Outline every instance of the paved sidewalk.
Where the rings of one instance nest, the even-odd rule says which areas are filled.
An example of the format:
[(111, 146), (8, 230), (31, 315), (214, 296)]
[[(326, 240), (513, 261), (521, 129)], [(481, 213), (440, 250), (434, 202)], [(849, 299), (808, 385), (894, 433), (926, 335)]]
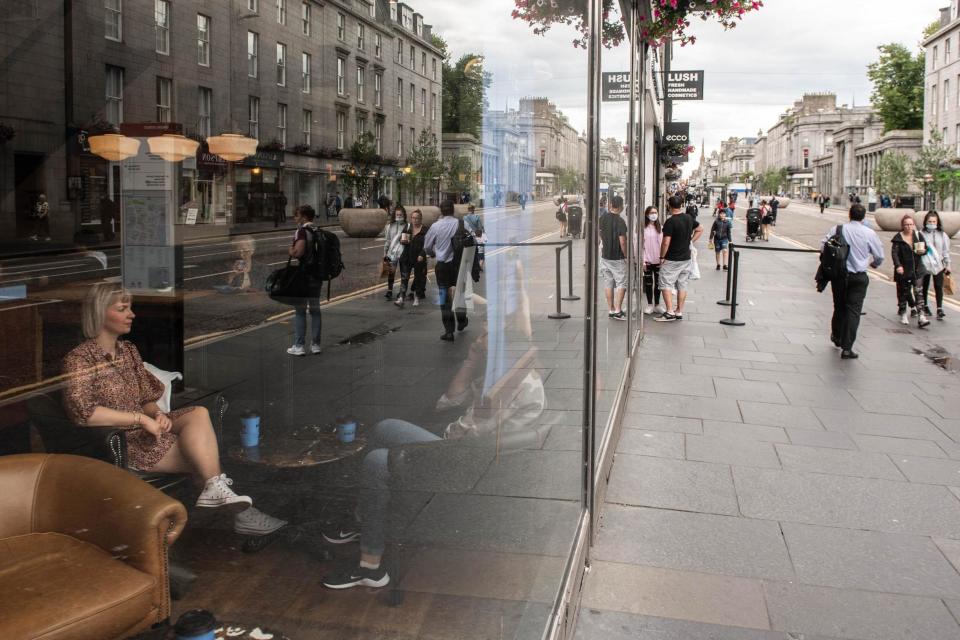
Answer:
[[(724, 273), (713, 271), (713, 252), (701, 251), (702, 279), (696, 282), (682, 323), (649, 323), (613, 469), (592, 566), (586, 580), (577, 636), (581, 639), (783, 640), (841, 638), (854, 640), (960, 639), (960, 379), (923, 355), (939, 347), (949, 354), (960, 354), (960, 309), (949, 305), (948, 318), (924, 331), (896, 324), (893, 284), (872, 277), (856, 347), (862, 358), (843, 362), (828, 340), (831, 298), (812, 287), (817, 255), (742, 251), (739, 316), (748, 323), (743, 327), (721, 326)], [(770, 246), (789, 246), (775, 239)]]

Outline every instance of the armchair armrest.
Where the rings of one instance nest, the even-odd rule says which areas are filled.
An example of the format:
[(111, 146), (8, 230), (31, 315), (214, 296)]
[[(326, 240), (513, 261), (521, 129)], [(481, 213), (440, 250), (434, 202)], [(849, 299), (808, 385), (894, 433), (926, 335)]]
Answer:
[(128, 464), (126, 450), (126, 429), (111, 427), (96, 427), (80, 426), (76, 428), (78, 440), (84, 440), (85, 449), (79, 450), (75, 453), (89, 453), (90, 457), (102, 460), (122, 469), (128, 469)]

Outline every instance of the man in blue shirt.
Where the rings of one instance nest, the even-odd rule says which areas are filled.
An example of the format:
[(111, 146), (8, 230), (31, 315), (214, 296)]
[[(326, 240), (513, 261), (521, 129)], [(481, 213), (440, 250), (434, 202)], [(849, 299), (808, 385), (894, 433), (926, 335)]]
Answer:
[[(454, 215), (454, 206), (452, 201), (446, 200), (440, 204), (441, 218), (429, 228), (424, 241), (425, 254), (436, 257), (435, 274), (440, 294), (442, 322), (445, 330), (440, 340), (454, 341), (455, 319), (452, 307), (457, 281), (459, 266), (452, 241), (459, 228), (459, 222)], [(462, 323), (465, 327), (466, 321), (465, 315)]]
[[(860, 204), (853, 204), (849, 211), (850, 223), (840, 226), (842, 235), (849, 248), (847, 259), (847, 279), (831, 281), (834, 306), (831, 328), (831, 339), (835, 346), (841, 348), (841, 359), (855, 359), (859, 357), (853, 350), (853, 345), (856, 339), (862, 308), (869, 282), (867, 269), (880, 267), (884, 259), (884, 252), (882, 244), (876, 233), (864, 224), (865, 208)], [(835, 227), (822, 240), (821, 247), (836, 233)]]

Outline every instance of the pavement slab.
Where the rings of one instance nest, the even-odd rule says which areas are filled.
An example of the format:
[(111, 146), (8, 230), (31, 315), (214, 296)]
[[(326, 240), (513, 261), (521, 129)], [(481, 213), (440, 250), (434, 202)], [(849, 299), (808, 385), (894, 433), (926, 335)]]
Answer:
[(723, 465), (649, 457), (633, 460), (633, 456), (618, 453), (616, 457), (625, 463), (613, 469), (608, 487), (607, 501), (616, 504), (657, 507), (682, 511), (736, 515), (740, 514), (729, 468)]
[(701, 436), (686, 435), (686, 456), (688, 460), (695, 460), (740, 466), (773, 468), (778, 469), (782, 467), (772, 444), (764, 442), (740, 438), (726, 438), (708, 435)]
[(784, 470), (801, 471), (841, 475), (863, 478), (880, 478), (894, 480), (904, 479), (887, 455), (880, 453), (844, 450), (833, 448), (822, 449), (817, 447), (777, 444), (776, 449)]

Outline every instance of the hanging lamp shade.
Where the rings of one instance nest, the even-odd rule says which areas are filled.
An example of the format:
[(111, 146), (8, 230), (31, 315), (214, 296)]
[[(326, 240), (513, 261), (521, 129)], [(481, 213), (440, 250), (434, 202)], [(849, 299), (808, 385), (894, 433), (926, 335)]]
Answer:
[(88, 139), (89, 147), (92, 153), (110, 161), (120, 161), (137, 155), (140, 145), (139, 139), (129, 137), (116, 133), (107, 133), (91, 136)]
[(258, 143), (259, 140), (238, 134), (222, 134), (220, 135), (207, 138), (208, 147), (210, 152), (230, 162), (238, 162), (249, 156), (256, 154)]
[(162, 134), (164, 135), (150, 137), (147, 142), (151, 153), (159, 156), (165, 160), (172, 162), (179, 162), (187, 158), (195, 156), (199, 143), (196, 141), (178, 134)]

